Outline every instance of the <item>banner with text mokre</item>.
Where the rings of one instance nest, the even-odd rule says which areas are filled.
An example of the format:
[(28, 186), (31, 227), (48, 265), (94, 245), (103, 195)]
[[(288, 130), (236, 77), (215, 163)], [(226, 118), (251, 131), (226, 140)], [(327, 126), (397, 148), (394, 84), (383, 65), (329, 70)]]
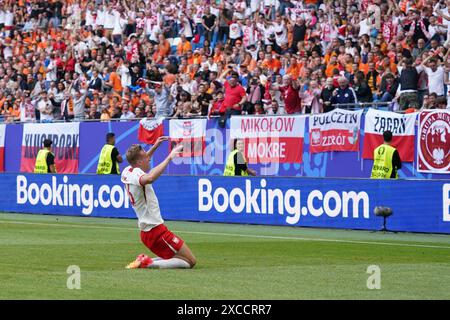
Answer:
[[(324, 179), (316, 178), (283, 178), (279, 177), (253, 178), (175, 176), (162, 176), (153, 185), (159, 201), (163, 218), (169, 220), (179, 220), (270, 225), (379, 230), (382, 225), (382, 219), (373, 214), (374, 206), (387, 206), (392, 208), (394, 213), (388, 220), (387, 226), (389, 230), (416, 232), (450, 233), (450, 182), (442, 180), (427, 181), (419, 180)], [(119, 180), (119, 176), (9, 174), (0, 174), (0, 211), (47, 214), (123, 218), (135, 218), (126, 190)]]

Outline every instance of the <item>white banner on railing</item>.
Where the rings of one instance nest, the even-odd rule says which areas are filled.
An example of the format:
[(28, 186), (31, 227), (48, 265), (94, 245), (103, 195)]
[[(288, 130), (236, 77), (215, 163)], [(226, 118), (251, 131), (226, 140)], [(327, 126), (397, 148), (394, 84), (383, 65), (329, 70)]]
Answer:
[(174, 146), (181, 143), (183, 147), (182, 157), (193, 157), (202, 156), (206, 145), (206, 129), (207, 119), (189, 119), (185, 120), (170, 120), (169, 123), (170, 148), (172, 149)]
[(365, 132), (362, 157), (366, 159), (373, 159), (373, 150), (383, 143), (383, 133), (388, 130), (392, 132), (393, 135), (392, 146), (398, 150), (401, 160), (405, 162), (414, 162), (414, 131), (415, 121), (417, 117), (417, 113), (407, 114), (400, 114), (393, 112), (369, 109), (365, 116)]
[(68, 123), (24, 124), (23, 129), (21, 164), (21, 172), (33, 172), (37, 155), (40, 149), (42, 149), (44, 140), (48, 139), (52, 140), (52, 151), (55, 156), (55, 165), (58, 173), (78, 173), (79, 149), (79, 122)]
[(297, 116), (262, 117), (258, 116), (248, 117), (231, 117), (230, 130), (231, 128), (231, 139), (243, 139), (245, 143), (245, 156), (249, 163), (267, 163), (271, 162), (286, 163), (302, 163), (303, 144), (306, 116)]
[(310, 152), (315, 153), (333, 151), (359, 151), (359, 141), (361, 117), (364, 110), (354, 111), (350, 111), (342, 109), (336, 109), (323, 114), (311, 115), (309, 119), (310, 147)]

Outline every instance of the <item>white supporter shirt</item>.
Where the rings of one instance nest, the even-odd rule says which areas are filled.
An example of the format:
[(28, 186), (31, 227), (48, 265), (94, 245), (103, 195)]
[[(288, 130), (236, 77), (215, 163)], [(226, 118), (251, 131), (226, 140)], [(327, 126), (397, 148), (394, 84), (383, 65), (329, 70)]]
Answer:
[(106, 11), (104, 14), (104, 28), (107, 29), (113, 29), (114, 27), (115, 19), (114, 14), (115, 13)]
[(139, 179), (146, 173), (139, 168), (133, 168), (129, 166), (122, 171), (121, 180), (125, 185), (130, 201), (137, 216), (139, 229), (146, 232), (149, 231), (155, 226), (165, 223), (161, 216), (159, 203), (151, 184), (149, 184), (142, 186)]
[(7, 27), (12, 27), (14, 24), (14, 13), (8, 10), (7, 12), (6, 10), (4, 24)]
[(0, 24), (4, 24), (5, 20), (5, 12), (2, 10), (0, 10)]
[(85, 19), (85, 25), (88, 26), (93, 26), (93, 28), (95, 24), (95, 20), (92, 14), (92, 11), (89, 9), (86, 10)]
[(431, 93), (435, 93), (439, 96), (443, 96), (445, 92), (444, 89), (444, 68), (440, 65), (434, 73), (431, 68), (425, 67), (425, 71), (428, 76), (428, 80), (429, 92)]

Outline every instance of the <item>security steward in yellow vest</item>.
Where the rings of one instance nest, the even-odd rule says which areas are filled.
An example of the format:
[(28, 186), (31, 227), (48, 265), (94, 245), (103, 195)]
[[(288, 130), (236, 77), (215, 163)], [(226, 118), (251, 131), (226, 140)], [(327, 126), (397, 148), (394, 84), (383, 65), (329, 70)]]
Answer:
[(45, 139), (43, 144), (44, 146), (45, 147), (38, 152), (35, 164), (34, 173), (56, 173), (55, 161), (55, 157), (53, 153), (51, 151), (52, 140), (48, 139)]
[(122, 156), (120, 154), (118, 150), (115, 146), (115, 133), (108, 133), (106, 136), (106, 143), (104, 147), (103, 147), (101, 151), (97, 169), (97, 174), (120, 174), (119, 163), (123, 162)]
[(371, 175), (371, 178), (378, 179), (388, 179), (392, 178), (397, 179), (398, 177), (398, 170), (401, 169), (402, 163), (398, 152), (395, 148), (390, 145), (392, 140), (392, 131), (386, 131), (383, 133), (384, 143), (378, 147), (374, 151), (374, 162)]
[(240, 139), (236, 139), (234, 142), (234, 146), (233, 151), (231, 151), (227, 159), (226, 165), (224, 171), (224, 176), (246, 176), (250, 175), (255, 176), (256, 172), (248, 167), (244, 155), (244, 145), (245, 147), (244, 141)]

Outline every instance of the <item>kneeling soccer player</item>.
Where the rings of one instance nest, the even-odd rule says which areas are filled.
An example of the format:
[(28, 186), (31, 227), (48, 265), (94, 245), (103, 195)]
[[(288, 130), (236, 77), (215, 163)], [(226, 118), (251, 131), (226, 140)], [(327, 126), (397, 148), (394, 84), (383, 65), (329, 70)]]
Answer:
[(182, 152), (182, 146), (175, 147), (163, 162), (148, 172), (150, 166), (149, 161), (152, 154), (162, 141), (168, 138), (164, 137), (159, 139), (149, 151), (145, 152), (140, 145), (134, 144), (127, 150), (126, 157), (130, 166), (126, 167), (121, 176), (121, 180), (125, 185), (132, 205), (138, 218), (138, 224), (141, 231), (141, 240), (157, 257), (152, 259), (144, 254), (139, 255), (135, 260), (125, 267), (128, 269), (143, 268), (192, 268), (196, 263), (196, 259), (189, 248), (182, 239), (174, 234), (164, 225), (164, 221), (161, 216), (158, 200), (153, 189), (151, 184), (159, 178), (170, 162)]

